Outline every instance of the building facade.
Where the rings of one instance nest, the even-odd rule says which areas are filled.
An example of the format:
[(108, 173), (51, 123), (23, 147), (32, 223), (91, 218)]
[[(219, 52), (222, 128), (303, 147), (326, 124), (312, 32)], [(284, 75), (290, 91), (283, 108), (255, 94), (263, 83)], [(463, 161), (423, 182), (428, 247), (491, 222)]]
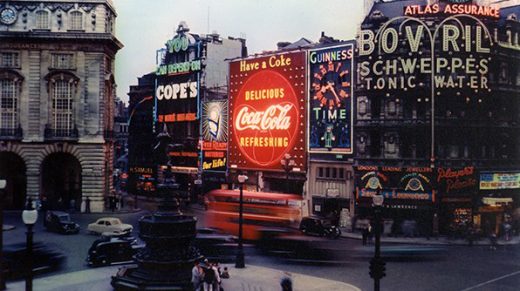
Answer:
[(453, 1), (376, 1), (362, 24), (358, 39), (355, 129), (356, 152), (355, 156), (356, 196), (360, 215), (368, 215), (371, 204), (370, 197), (379, 192), (385, 196), (385, 215), (394, 222), (393, 232), (399, 232), (401, 223), (407, 220), (417, 220), (419, 233), (428, 234), (435, 232), (461, 234), (473, 227), (486, 232), (500, 232), (500, 227), (520, 205), (520, 142), (518, 134), (520, 117), (519, 68), (520, 49), (518, 41), (518, 6), (500, 8), (481, 1), (465, 1), (461, 4)]
[(70, 1), (19, 1), (0, 2), (0, 101), (0, 175), (8, 178), (6, 208), (21, 209), (27, 196), (41, 200), (46, 207), (65, 209), (71, 208), (80, 209), (83, 201), (88, 198), (91, 211), (103, 211), (105, 198), (112, 190), (113, 128), (115, 85), (114, 78), (114, 57), (122, 45), (115, 37), (115, 25), (116, 13), (110, 0)]
[[(226, 172), (227, 142), (226, 135), (216, 133), (226, 130), (227, 114), (227, 89), (229, 76), (227, 60), (245, 55), (247, 51), (244, 39), (230, 37), (224, 38), (216, 33), (202, 35), (191, 33), (186, 23), (181, 22), (172, 38), (166, 42), (165, 48), (157, 50), (157, 71), (139, 78), (139, 86), (131, 86), (130, 95), (129, 150), (129, 192), (151, 197), (155, 196), (155, 185), (162, 182), (162, 173), (168, 166), (180, 188), (181, 195), (194, 201), (202, 191), (218, 188), (227, 182)], [(170, 142), (165, 152), (157, 152), (158, 134), (168, 135)]]

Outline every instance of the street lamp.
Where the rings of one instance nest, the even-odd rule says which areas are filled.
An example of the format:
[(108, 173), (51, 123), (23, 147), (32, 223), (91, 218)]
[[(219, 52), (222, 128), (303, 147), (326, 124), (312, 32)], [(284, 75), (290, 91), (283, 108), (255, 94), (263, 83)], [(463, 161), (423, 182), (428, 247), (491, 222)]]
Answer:
[(289, 174), (292, 169), (292, 167), (296, 165), (295, 161), (289, 153), (285, 153), (284, 157), (280, 162), (286, 174), (286, 192), (289, 193)]
[(33, 207), (32, 199), (30, 197), (27, 202), (27, 207), (22, 213), (22, 219), (24, 223), (27, 227), (27, 239), (26, 243), (27, 249), (27, 266), (26, 287), (26, 291), (32, 291), (33, 267), (32, 261), (33, 243), (33, 233), (34, 233), (32, 229), (37, 220), (38, 216), (38, 212)]
[(243, 247), (243, 184), (248, 180), (248, 176), (244, 175), (238, 175), (238, 179), (240, 192), (239, 207), (239, 239), (238, 250), (236, 258), (235, 268), (243, 268), (245, 267), (245, 263)]
[(384, 200), (384, 196), (379, 194), (379, 190), (377, 194), (373, 196), (374, 213), (375, 227), (375, 253), (373, 257), (370, 262), (370, 270), (369, 274), (374, 280), (374, 291), (380, 291), (380, 281), (385, 275), (385, 263), (380, 255), (381, 218), (381, 210)]
[(3, 256), (2, 252), (3, 246), (3, 214), (4, 194), (4, 190), (6, 186), (7, 182), (6, 180), (2, 179), (0, 179), (0, 290), (4, 290), (6, 289), (5, 280), (3, 273), (4, 268), (3, 267)]

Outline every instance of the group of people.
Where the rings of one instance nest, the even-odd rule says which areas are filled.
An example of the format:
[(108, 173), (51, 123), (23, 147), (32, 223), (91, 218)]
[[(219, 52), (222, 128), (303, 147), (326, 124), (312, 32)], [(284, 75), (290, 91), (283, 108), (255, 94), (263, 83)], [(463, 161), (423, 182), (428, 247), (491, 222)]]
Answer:
[(221, 270), (218, 262), (210, 262), (206, 259), (201, 263), (200, 261), (196, 261), (192, 270), (192, 277), (191, 281), (193, 285), (193, 290), (198, 291), (223, 291), (222, 283), (221, 279), (229, 278), (229, 273), (227, 267)]

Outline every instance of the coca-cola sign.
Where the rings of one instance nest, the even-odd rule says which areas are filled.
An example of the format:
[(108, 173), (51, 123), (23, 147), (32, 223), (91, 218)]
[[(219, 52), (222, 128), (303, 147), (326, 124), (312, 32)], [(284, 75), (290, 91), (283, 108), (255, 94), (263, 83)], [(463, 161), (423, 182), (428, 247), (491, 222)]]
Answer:
[(296, 163), (293, 169), (298, 167), (301, 172), (305, 169), (305, 91), (306, 86), (305, 69), (305, 53), (297, 52), (236, 61), (230, 63), (230, 90), (229, 94), (230, 104), (229, 137), (230, 137), (229, 164), (230, 168), (283, 170), (280, 162), (285, 154), (290, 154)]

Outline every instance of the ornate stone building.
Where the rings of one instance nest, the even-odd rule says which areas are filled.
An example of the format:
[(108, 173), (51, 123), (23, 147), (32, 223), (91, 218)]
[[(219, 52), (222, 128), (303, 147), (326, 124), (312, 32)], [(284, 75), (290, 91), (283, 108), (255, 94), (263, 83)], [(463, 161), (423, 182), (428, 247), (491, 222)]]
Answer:
[(112, 189), (113, 132), (115, 85), (113, 73), (115, 53), (123, 46), (115, 37), (115, 10), (110, 0), (65, 1), (61, 0), (47, 1), (18, 0), (0, 2), (0, 175), (7, 179), (6, 208), (21, 209), (27, 196), (45, 201), (47, 206), (60, 209), (74, 208), (79, 209), (83, 200), (89, 198), (91, 211), (98, 212), (103, 210), (105, 197)]

